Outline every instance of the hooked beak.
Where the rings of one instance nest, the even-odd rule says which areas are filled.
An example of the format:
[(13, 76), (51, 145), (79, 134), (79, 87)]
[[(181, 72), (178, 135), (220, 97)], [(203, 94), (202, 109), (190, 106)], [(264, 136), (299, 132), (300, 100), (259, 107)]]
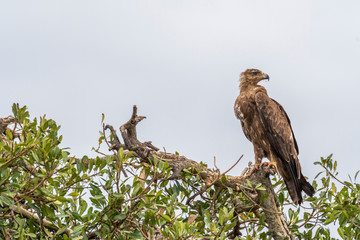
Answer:
[(262, 73), (263, 77), (262, 75), (263, 78), (261, 79), (267, 79), (269, 82), (270, 78), (269, 75), (265, 73)]

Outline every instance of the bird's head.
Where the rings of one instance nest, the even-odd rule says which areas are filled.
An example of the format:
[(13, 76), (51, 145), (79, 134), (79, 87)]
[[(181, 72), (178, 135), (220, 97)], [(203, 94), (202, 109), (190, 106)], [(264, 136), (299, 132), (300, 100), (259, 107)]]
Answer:
[(240, 82), (245, 82), (248, 84), (253, 84), (255, 85), (262, 80), (267, 79), (269, 80), (269, 76), (261, 71), (257, 69), (247, 69), (247, 70), (241, 73), (240, 78)]

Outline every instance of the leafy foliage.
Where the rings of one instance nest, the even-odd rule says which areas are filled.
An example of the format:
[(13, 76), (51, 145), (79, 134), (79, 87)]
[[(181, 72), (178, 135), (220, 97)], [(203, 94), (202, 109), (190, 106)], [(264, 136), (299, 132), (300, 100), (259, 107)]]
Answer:
[[(245, 212), (236, 212), (236, 199), (246, 203), (251, 201), (245, 192), (234, 192), (232, 188), (208, 187), (190, 168), (182, 173), (182, 180), (171, 180), (171, 169), (168, 163), (157, 159), (151, 162), (143, 162), (131, 152), (121, 149), (110, 154), (97, 151), (101, 157), (75, 159), (66, 149), (59, 147), (63, 137), (59, 135), (59, 126), (52, 120), (45, 117), (31, 119), (27, 109), (14, 104), (13, 111), (16, 122), (12, 128), (8, 128), (1, 134), (0, 151), (0, 238), (11, 239), (198, 239), (204, 237), (208, 239), (271, 239), (261, 209)], [(293, 205), (281, 180), (275, 174), (272, 178), (273, 183), (278, 192), (278, 200), (290, 230), (301, 239), (336, 239), (330, 234), (329, 225), (336, 224), (337, 235), (343, 239), (360, 239), (359, 195), (360, 185), (356, 183), (357, 174), (348, 182), (337, 179), (337, 162), (330, 156), (314, 164), (320, 166), (322, 170), (313, 182), (317, 192), (316, 197), (306, 198), (306, 204), (301, 208)], [(101, 132), (98, 145), (107, 144), (114, 136), (107, 137)], [(261, 185), (253, 186), (249, 181), (247, 187), (256, 191), (265, 190)]]
[(331, 235), (328, 226), (333, 226), (332, 230), (336, 229), (339, 237), (342, 239), (360, 239), (360, 184), (356, 183), (356, 179), (359, 171), (355, 174), (353, 181), (350, 176), (350, 181), (342, 181), (338, 179), (337, 162), (332, 159), (332, 154), (326, 158), (321, 158), (321, 160), (313, 164), (320, 165), (324, 170), (318, 173), (313, 184), (316, 188), (317, 193), (315, 197), (308, 198), (309, 207), (303, 207), (303, 211), (301, 218), (299, 209), (295, 210), (291, 209), (288, 210), (288, 216), (291, 228), (290, 228), (300, 239), (336, 239), (333, 232)]

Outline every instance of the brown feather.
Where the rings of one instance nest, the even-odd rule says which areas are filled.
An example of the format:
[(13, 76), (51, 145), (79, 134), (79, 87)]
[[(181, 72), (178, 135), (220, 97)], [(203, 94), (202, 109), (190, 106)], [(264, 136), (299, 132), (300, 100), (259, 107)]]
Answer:
[(240, 93), (235, 102), (234, 109), (236, 117), (240, 119), (242, 128), (245, 135), (254, 145), (255, 160), (255, 164), (260, 164), (262, 159), (266, 157), (271, 161), (276, 163), (278, 171), (283, 178), (292, 199), (296, 204), (300, 204), (302, 200), (301, 190), (311, 196), (314, 194), (314, 189), (305, 179), (301, 172), (301, 166), (298, 157), (299, 149), (290, 122), (290, 120), (283, 107), (277, 102), (268, 96), (266, 90), (263, 86), (258, 85), (258, 82), (269, 76), (256, 69), (248, 69), (240, 75)]

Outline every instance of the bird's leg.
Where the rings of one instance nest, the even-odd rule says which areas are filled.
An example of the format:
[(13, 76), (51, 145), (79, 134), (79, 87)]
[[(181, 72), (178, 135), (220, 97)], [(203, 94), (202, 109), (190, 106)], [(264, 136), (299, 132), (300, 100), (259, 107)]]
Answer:
[(255, 161), (255, 167), (254, 167), (256, 171), (260, 169), (258, 168), (260, 168), (263, 156), (263, 150), (260, 148), (254, 145)]
[(261, 165), (262, 157), (263, 159), (261, 149), (255, 146), (254, 147), (255, 159), (255, 163), (254, 168), (252, 168), (248, 174), (248, 176), (252, 175), (254, 172), (259, 170)]
[(260, 158), (256, 158), (255, 161), (255, 167), (254, 165), (255, 170), (259, 170), (259, 167), (260, 169), (262, 159)]

